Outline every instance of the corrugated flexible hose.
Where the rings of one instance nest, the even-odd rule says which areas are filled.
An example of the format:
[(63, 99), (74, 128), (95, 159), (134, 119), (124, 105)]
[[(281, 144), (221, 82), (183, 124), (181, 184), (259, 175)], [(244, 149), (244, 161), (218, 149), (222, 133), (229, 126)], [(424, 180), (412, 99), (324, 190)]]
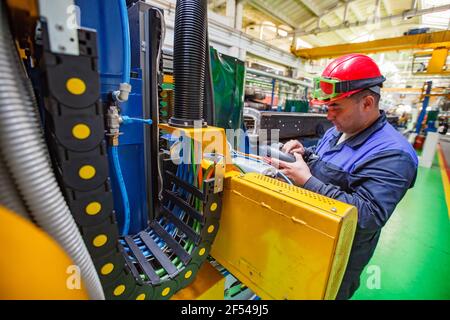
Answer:
[(12, 179), (1, 156), (0, 157), (0, 205), (5, 207), (23, 217), (27, 219), (31, 219), (30, 218), (22, 200)]
[(91, 299), (104, 299), (104, 295), (99, 278), (87, 249), (56, 180), (51, 165), (46, 144), (43, 137), (34, 97), (30, 93), (30, 86), (25, 84), (28, 80), (18, 57), (13, 40), (10, 33), (5, 10), (2, 3), (0, 7), (0, 137), (0, 150), (8, 169), (34, 221), (56, 240), (69, 255), (80, 270), (81, 276)]
[(195, 121), (203, 120), (204, 93), (207, 51), (207, 40), (206, 36), (207, 28), (207, 0), (178, 0), (176, 6), (174, 40), (174, 90), (175, 96), (174, 115), (168, 122), (173, 125), (192, 127)]

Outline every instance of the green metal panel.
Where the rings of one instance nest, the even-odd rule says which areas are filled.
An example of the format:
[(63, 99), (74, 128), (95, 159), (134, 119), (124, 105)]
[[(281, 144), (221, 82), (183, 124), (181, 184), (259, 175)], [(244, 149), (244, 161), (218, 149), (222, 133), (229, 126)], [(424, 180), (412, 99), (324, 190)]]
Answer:
[(215, 126), (227, 129), (238, 129), (242, 127), (243, 123), (244, 91), (245, 67), (245, 63), (239, 59), (219, 53), (216, 49), (211, 48), (211, 65), (214, 89), (215, 115)]

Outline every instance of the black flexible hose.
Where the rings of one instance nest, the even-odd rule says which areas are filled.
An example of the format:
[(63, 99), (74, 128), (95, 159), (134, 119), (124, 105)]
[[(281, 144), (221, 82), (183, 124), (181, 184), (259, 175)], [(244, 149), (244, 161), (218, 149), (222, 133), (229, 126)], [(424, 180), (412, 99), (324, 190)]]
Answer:
[(204, 90), (205, 82), (207, 43), (206, 33), (207, 31), (207, 0), (178, 0), (176, 6), (174, 41), (174, 87), (175, 95), (174, 116), (168, 121), (173, 126), (194, 127), (194, 122), (199, 121), (203, 122)]

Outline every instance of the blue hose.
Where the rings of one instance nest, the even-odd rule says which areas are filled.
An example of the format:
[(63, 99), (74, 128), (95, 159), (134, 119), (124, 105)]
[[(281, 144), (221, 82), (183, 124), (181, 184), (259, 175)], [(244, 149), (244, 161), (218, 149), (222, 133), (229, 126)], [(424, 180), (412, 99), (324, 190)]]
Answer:
[(122, 30), (123, 36), (122, 35), (123, 47), (123, 67), (124, 69), (122, 77), (122, 83), (130, 83), (131, 61), (130, 37), (129, 24), (126, 0), (119, 0), (120, 13), (122, 26)]
[(132, 117), (127, 116), (123, 115), (122, 118), (123, 124), (141, 123), (149, 125), (153, 124), (151, 119), (144, 119)]
[(122, 233), (122, 235), (127, 235), (129, 231), (130, 219), (130, 208), (129, 203), (128, 196), (122, 173), (119, 161), (118, 152), (118, 146), (112, 146), (111, 150), (112, 154), (114, 167), (116, 174), (121, 194), (123, 204), (124, 214), (124, 223)]

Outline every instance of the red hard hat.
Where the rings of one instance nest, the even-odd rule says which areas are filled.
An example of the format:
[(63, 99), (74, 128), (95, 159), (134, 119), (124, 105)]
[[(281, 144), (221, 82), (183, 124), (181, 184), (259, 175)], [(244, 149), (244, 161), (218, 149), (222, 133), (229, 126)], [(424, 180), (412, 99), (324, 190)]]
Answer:
[[(380, 71), (378, 66), (374, 60), (368, 56), (361, 54), (348, 54), (335, 59), (325, 68), (321, 76), (325, 78), (335, 79), (344, 82), (344, 84), (351, 84), (344, 86), (350, 90), (341, 91), (344, 92), (336, 97), (325, 101), (316, 99), (311, 100), (311, 104), (326, 104), (349, 96), (365, 89), (376, 86), (382, 86), (382, 84), (385, 80)], [(362, 81), (356, 81), (358, 80), (364, 80)]]

